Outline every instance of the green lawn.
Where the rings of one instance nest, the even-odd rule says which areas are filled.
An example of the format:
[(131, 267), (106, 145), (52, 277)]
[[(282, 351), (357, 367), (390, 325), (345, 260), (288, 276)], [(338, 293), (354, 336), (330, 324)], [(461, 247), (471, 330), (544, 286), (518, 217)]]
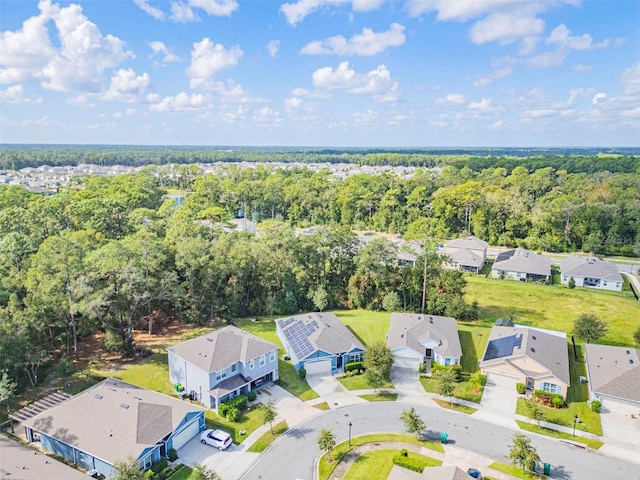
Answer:
[[(389, 475), (394, 464), (393, 457), (399, 454), (400, 450), (388, 450), (375, 450), (367, 452), (357, 458), (343, 478), (345, 480), (359, 480), (363, 479), (372, 480), (386, 480)], [(439, 466), (443, 463), (439, 460), (428, 457), (415, 452), (408, 452), (408, 457), (422, 462), (425, 467)]]
[(603, 442), (594, 439), (577, 436), (575, 437), (570, 434), (543, 427), (538, 428), (537, 424), (532, 424), (524, 421), (516, 420), (516, 421), (520, 428), (527, 431), (541, 434), (547, 436), (566, 440), (574, 442), (582, 443), (593, 449), (599, 449), (603, 444)]
[[(364, 375), (355, 375), (355, 376), (339, 378), (340, 383), (344, 386), (349, 390), (358, 390), (371, 389), (372, 387), (368, 384), (366, 380), (366, 376)], [(384, 384), (379, 389), (387, 389), (394, 388), (393, 384), (387, 379)]]
[(320, 403), (312, 405), (314, 408), (325, 411), (330, 409), (330, 407), (328, 403), (327, 402), (323, 402), (321, 403)]
[(529, 472), (523, 473), (522, 469), (513, 465), (508, 464), (501, 462), (492, 462), (488, 467), (488, 468), (520, 478), (528, 480), (532, 479), (541, 480), (548, 478), (534, 473)]
[[(482, 395), (483, 387), (480, 387), (480, 390), (476, 391), (475, 386), (471, 385), (469, 381), (464, 381), (464, 380), (455, 384), (454, 397), (477, 403), (480, 402)], [(437, 393), (437, 381), (431, 377), (420, 376), (420, 382), (427, 393)]]
[(126, 364), (116, 369), (100, 370), (94, 370), (92, 373), (106, 377), (110, 377), (117, 378), (138, 386), (170, 395), (176, 396), (175, 390), (169, 379), (169, 373), (167, 355), (166, 351), (155, 350), (149, 357), (136, 363)]
[(456, 411), (467, 414), (472, 414), (478, 410), (475, 408), (469, 407), (465, 405), (461, 405), (454, 403), (452, 403), (447, 400), (437, 399), (433, 399), (440, 407)]
[(336, 315), (363, 343), (366, 346), (385, 342), (385, 336), (388, 331), (390, 320), (390, 312), (380, 312), (364, 310), (349, 310), (347, 311), (333, 311)]
[(286, 421), (282, 421), (273, 427), (273, 435), (270, 429), (258, 439), (248, 450), (250, 452), (258, 453), (262, 452), (280, 435), (287, 431), (288, 427)]
[[(207, 410), (205, 413), (206, 428), (219, 428), (230, 433), (232, 436), (234, 444), (240, 444), (249, 435), (258, 428), (263, 425), (263, 414), (259, 408), (255, 407), (248, 411), (244, 412), (237, 422), (232, 422), (218, 415), (213, 410)], [(241, 434), (242, 430), (246, 433)]]
[(196, 476), (196, 472), (191, 468), (187, 466), (183, 465), (180, 469), (169, 478), (169, 480), (195, 480)]
[(478, 359), (483, 355), (488, 339), (491, 328), (493, 326), (495, 319), (493, 320), (483, 320), (475, 322), (458, 322), (458, 332), (462, 350), (461, 365), (464, 372), (471, 374), (478, 370)]
[(370, 435), (365, 435), (353, 438), (351, 442), (351, 447), (346, 441), (339, 444), (332, 450), (331, 455), (333, 461), (329, 462), (326, 453), (322, 455), (319, 461), (319, 480), (327, 480), (343, 456), (356, 446), (368, 443), (381, 442), (404, 442), (422, 446), (444, 454), (444, 448), (439, 442), (431, 441), (421, 441), (414, 436), (402, 434), (372, 434)]
[[(578, 415), (580, 422), (576, 424), (576, 429), (591, 433), (598, 435), (603, 435), (599, 413), (592, 412), (586, 402), (574, 402), (568, 404), (568, 407), (559, 409), (542, 406), (545, 416), (545, 421), (573, 428), (574, 416)], [(529, 417), (525, 401), (522, 399), (518, 399), (515, 413)]]
[(468, 275), (467, 299), (470, 303), (473, 299), (479, 302), (481, 319), (493, 321), (501, 317), (512, 317), (518, 323), (567, 332), (572, 332), (574, 320), (582, 313), (593, 312), (608, 322), (608, 330), (601, 343), (617, 345), (634, 346), (632, 334), (636, 327), (636, 319), (640, 317), (640, 304), (627, 292), (608, 292), (582, 288), (571, 289), (562, 285), (545, 285), (495, 279), (472, 275)]
[(397, 401), (398, 393), (380, 393), (378, 394), (371, 394), (359, 395), (359, 397), (371, 402), (384, 401)]

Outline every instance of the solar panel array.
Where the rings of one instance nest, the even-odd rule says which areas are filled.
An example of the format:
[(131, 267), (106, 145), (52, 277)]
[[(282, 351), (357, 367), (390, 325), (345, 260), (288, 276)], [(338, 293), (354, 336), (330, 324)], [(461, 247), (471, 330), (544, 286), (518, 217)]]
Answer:
[(280, 324), (288, 343), (295, 353), (298, 358), (301, 359), (313, 352), (314, 348), (311, 344), (308, 338), (311, 334), (319, 328), (318, 323), (314, 320), (308, 323), (294, 318), (290, 318)]
[(520, 347), (522, 343), (523, 334), (513, 335), (506, 337), (492, 340), (488, 343), (484, 358), (485, 361), (497, 358), (501, 358), (507, 356), (512, 355), (515, 347)]

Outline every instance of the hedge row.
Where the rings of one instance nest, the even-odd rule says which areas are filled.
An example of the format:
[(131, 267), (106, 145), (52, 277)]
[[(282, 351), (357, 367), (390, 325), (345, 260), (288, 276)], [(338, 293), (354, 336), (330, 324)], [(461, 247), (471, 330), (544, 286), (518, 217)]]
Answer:
[(414, 471), (418, 473), (422, 473), (426, 465), (424, 461), (419, 459), (413, 458), (400, 454), (393, 456), (393, 463), (401, 467)]

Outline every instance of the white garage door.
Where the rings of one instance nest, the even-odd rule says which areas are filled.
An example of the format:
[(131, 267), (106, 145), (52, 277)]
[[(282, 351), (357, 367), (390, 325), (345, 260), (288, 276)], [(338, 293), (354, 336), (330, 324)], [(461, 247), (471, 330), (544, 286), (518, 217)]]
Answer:
[(396, 368), (410, 369), (418, 371), (420, 360), (412, 357), (394, 356), (393, 366)]
[(495, 385), (516, 391), (515, 388), (516, 383), (518, 383), (519, 379), (515, 377), (512, 377), (505, 375), (497, 373), (488, 373), (487, 382), (488, 385)]
[(320, 374), (326, 374), (331, 373), (332, 367), (331, 360), (320, 360), (322, 361), (306, 362), (305, 364), (305, 368), (307, 375)]
[(173, 447), (176, 451), (179, 449), (200, 432), (198, 417), (182, 431), (173, 437)]

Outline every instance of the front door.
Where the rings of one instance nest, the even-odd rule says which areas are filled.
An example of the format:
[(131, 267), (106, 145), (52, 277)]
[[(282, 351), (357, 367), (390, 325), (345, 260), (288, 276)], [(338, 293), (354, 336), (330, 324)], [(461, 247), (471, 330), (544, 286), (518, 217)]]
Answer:
[(432, 349), (427, 347), (425, 355), (427, 359), (431, 359), (432, 357)]
[(532, 390), (533, 390), (534, 386), (534, 382), (532, 378), (528, 377), (527, 378), (527, 389)]
[(342, 355), (339, 355), (337, 358), (337, 367), (338, 369), (342, 368), (343, 364), (343, 359)]

